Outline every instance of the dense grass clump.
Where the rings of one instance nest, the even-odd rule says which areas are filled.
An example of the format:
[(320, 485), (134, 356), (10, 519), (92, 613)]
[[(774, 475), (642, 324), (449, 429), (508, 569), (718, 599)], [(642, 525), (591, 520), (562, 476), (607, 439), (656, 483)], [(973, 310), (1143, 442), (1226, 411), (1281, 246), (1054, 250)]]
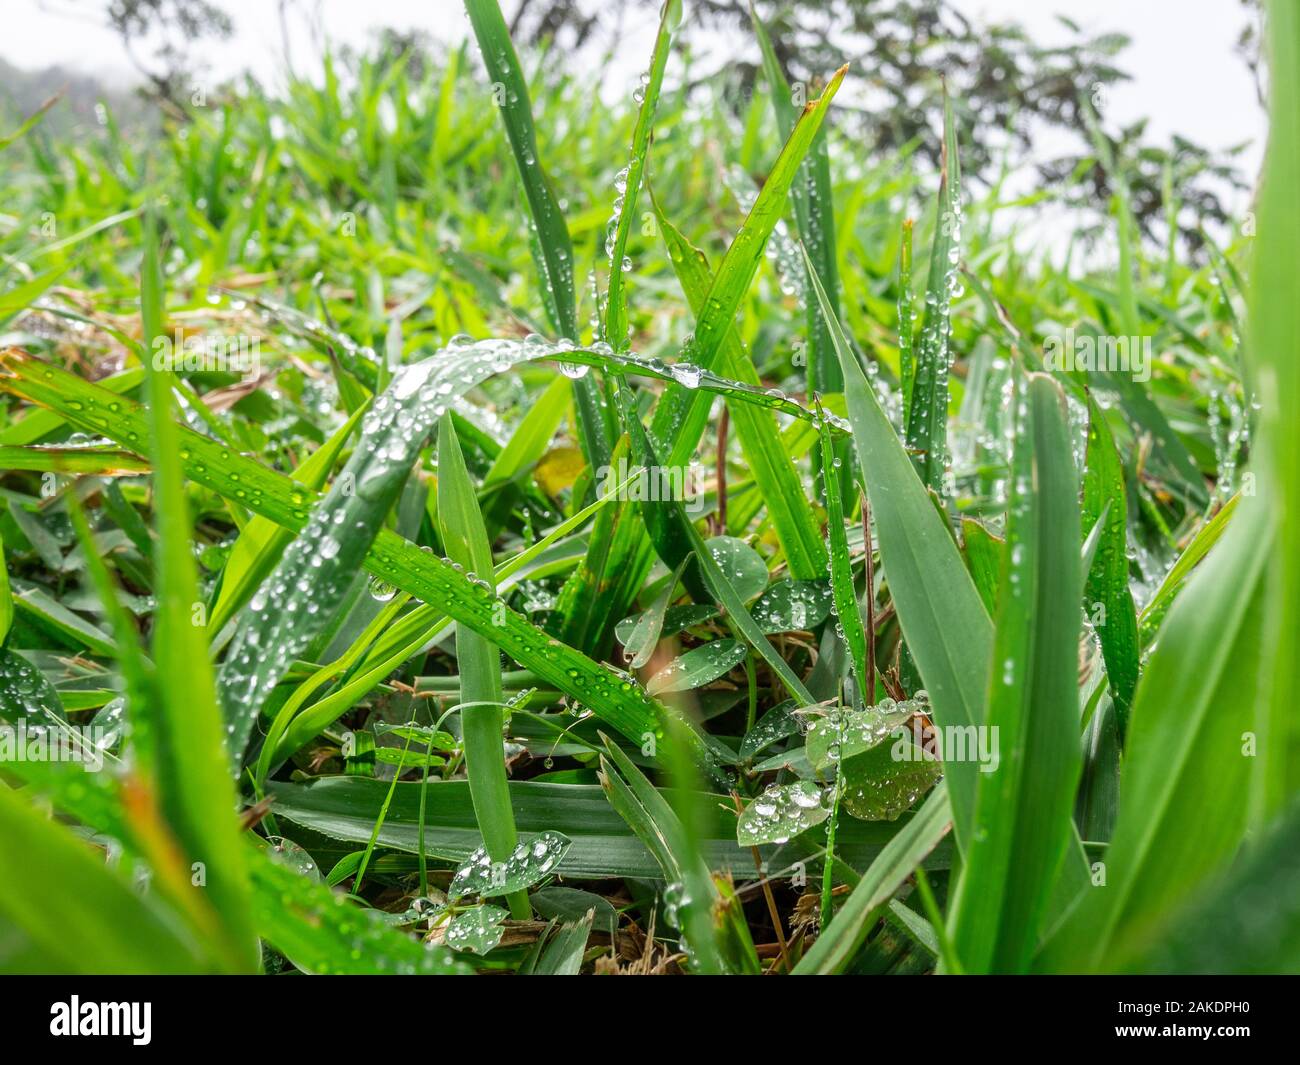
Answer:
[(1300, 16), (1289, 2), (1271, 8), (1272, 137), (1258, 199), (1244, 232), (1206, 232), (1197, 258), (1139, 235), (1102, 114), (1088, 119), (1112, 197), (1105, 245), (1025, 241), (1001, 187), (962, 181), (963, 105), (934, 77), (943, 116), (941, 165), (869, 155), (834, 123), (845, 70), (828, 71), (806, 101), (756, 19), (764, 81), (739, 112), (672, 75), (681, 2), (669, 0), (636, 96), (603, 104), (586, 74), (521, 64), (495, 0), (466, 0), (474, 45), (412, 70), (408, 54), (342, 61), (274, 96), (248, 84), (165, 120), (162, 133), (119, 129), (108, 112), (90, 137), (56, 140), (35, 116), (7, 137), (0, 293), (0, 968), (20, 972), (866, 972), (1280, 971), (1300, 969), (1293, 849), (1300, 839), (1293, 616), (1300, 603), (1300, 443), (1296, 439), (1300, 217)]

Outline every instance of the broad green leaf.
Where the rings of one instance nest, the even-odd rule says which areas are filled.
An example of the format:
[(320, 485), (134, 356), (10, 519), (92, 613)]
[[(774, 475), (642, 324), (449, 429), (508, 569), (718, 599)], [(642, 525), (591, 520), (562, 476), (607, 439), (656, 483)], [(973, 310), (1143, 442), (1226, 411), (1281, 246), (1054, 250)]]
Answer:
[(739, 750), (739, 756), (742, 761), (749, 761), (768, 747), (781, 740), (798, 734), (801, 728), (800, 720), (794, 712), (796, 708), (795, 700), (787, 700), (770, 709), (743, 737)]
[(715, 536), (704, 542), (713, 562), (726, 576), (738, 598), (747, 602), (759, 594), (767, 586), (768, 572), (762, 559), (755, 550), (737, 538), (728, 536)]
[[(691, 603), (668, 608), (665, 612), (659, 635), (661, 639), (675, 635), (688, 628), (708, 621), (718, 616), (718, 610), (711, 605)], [(642, 614), (626, 618), (616, 626), (616, 634), (620, 642), (627, 646), (639, 622), (646, 615)]]
[(808, 760), (814, 768), (820, 770), (850, 759), (875, 747), (903, 726), (915, 714), (929, 712), (928, 700), (918, 698), (899, 702), (889, 699), (859, 710), (841, 707), (832, 709), (815, 717), (809, 729), (805, 749)]
[(868, 821), (892, 821), (911, 808), (940, 778), (945, 767), (936, 759), (905, 736), (888, 743), (880, 743), (864, 752), (841, 761), (842, 792), (840, 805), (853, 816)]
[(815, 629), (828, 617), (832, 608), (832, 589), (826, 581), (805, 581), (783, 580), (772, 583), (752, 605), (749, 611), (765, 634)]

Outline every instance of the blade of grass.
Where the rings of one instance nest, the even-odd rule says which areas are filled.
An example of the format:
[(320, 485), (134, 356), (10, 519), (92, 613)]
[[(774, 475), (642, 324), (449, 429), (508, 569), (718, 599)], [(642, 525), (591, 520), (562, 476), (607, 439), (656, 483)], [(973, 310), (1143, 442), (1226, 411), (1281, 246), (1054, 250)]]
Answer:
[[(172, 407), (171, 371), (155, 370), (146, 362), (150, 451), (153, 461), (157, 542), (156, 606), (153, 644), (155, 676), (150, 725), (157, 755), (150, 768), (157, 782), (159, 809), (192, 864), (197, 893), (213, 908), (221, 929), (210, 946), (231, 972), (255, 969), (257, 958), (232, 781), (228, 773), (227, 736), (216, 700), (205, 630), (194, 623), (198, 592), (181, 462), (182, 440)], [(164, 296), (157, 242), (152, 225), (147, 223), (141, 281), (142, 330), (150, 348), (163, 332)]]
[(949, 917), (952, 940), (964, 972), (1026, 972), (1045, 920), (1056, 877), (1071, 840), (1070, 819), (1081, 768), (1076, 674), (1080, 617), (1075, 597), (1080, 584), (1078, 490), (1063, 391), (1047, 376), (1033, 373), (1024, 384), (1022, 426), (1018, 426), (1006, 544), (994, 640), (986, 729), (997, 730), (999, 762), (980, 769), (971, 840)]
[[(832, 317), (815, 269), (810, 267), (815, 293), (827, 317), (845, 378), (845, 394), (857, 452), (879, 538), (881, 558), (905, 638), (917, 663), (940, 726), (963, 728), (983, 723), (986, 682), (992, 650), (992, 625), (952, 537), (849, 346), (839, 322)], [(975, 765), (967, 761), (946, 766), (957, 838), (964, 849), (968, 841), (975, 794)]]
[[(481, 635), (463, 626), (456, 630), (456, 654), (461, 683), (461, 700), (465, 704), (461, 716), (467, 774), (487, 852), (494, 861), (506, 861), (518, 842), (508, 791), (503, 740), (501, 662), (500, 651)], [(449, 416), (444, 415), (439, 424), (438, 465), (438, 516), (442, 541), (450, 559), (495, 589), (491, 548), (473, 487)], [(515, 920), (528, 920), (532, 913), (525, 891), (508, 895), (508, 905)]]

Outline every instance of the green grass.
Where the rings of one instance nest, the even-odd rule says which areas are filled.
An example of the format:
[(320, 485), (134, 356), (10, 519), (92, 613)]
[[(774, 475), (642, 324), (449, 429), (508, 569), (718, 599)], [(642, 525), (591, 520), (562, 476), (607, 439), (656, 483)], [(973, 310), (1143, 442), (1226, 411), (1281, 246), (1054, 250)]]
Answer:
[[(871, 156), (835, 123), (843, 72), (828, 70), (802, 109), (761, 22), (753, 25), (761, 79), (742, 97), (724, 79), (685, 92), (676, 0), (666, 2), (639, 93), (604, 103), (597, 73), (515, 50), (495, 0), (469, 0), (471, 42), (434, 63), (374, 55), (339, 59), (275, 96), (244, 86), (154, 133), (105, 127), (58, 142), (38, 116), (4, 116), (7, 207), (0, 225), (0, 732), (68, 740), (100, 727), (99, 770), (44, 759), (0, 761), (0, 971), (589, 973), (628, 966), (701, 973), (1300, 972), (1300, 918), (1285, 900), (1266, 914), (1267, 945), (1233, 910), (1246, 892), (1293, 897), (1299, 733), (1292, 704), (1300, 500), (1296, 461), (1300, 23), (1291, 4), (1271, 5), (1272, 137), (1253, 229), (1194, 256), (1137, 234), (1121, 158), (1093, 119), (1114, 229), (1088, 268), (1014, 237), (1027, 206), (961, 177), (961, 146), (975, 136), (957, 92), (933, 72), (945, 165)], [(1048, 341), (1068, 328), (1081, 338), (1150, 337), (1151, 376), (1054, 366)], [(214, 363), (158, 364), (159, 340), (257, 338), (260, 376), (250, 382)], [(132, 889), (131, 863), (151, 873), (147, 892)]]

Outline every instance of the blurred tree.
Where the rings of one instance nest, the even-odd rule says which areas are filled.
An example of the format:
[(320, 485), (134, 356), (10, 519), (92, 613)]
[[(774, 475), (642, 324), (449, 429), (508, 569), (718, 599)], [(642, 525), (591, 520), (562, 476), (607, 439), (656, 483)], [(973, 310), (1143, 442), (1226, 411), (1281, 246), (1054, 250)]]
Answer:
[[(806, 84), (812, 97), (821, 78), (846, 61), (860, 92), (842, 92), (835, 103), (842, 129), (848, 115), (855, 135), (885, 152), (912, 147), (937, 166), (940, 149), (940, 73), (949, 81), (957, 103), (963, 139), (963, 172), (972, 180), (990, 180), (1008, 153), (1022, 157), (1044, 133), (1064, 131), (1075, 149), (1037, 166), (1044, 183), (1060, 184), (1068, 203), (1081, 207), (1106, 205), (1110, 192), (1105, 172), (1096, 163), (1084, 113), (1085, 100), (1104, 118), (1109, 89), (1130, 77), (1116, 63), (1130, 41), (1123, 33), (1089, 34), (1075, 21), (1057, 16), (1066, 36), (1060, 45), (1040, 45), (1017, 22), (972, 22), (948, 0), (777, 0), (755, 4), (790, 80)], [(1180, 136), (1165, 149), (1143, 142), (1145, 123), (1136, 123), (1112, 135), (1113, 147), (1127, 174), (1134, 213), (1144, 233), (1154, 237), (1164, 224), (1163, 175), (1168, 164), (1187, 212), (1180, 234), (1195, 247), (1205, 222), (1227, 223), (1222, 193), (1244, 183), (1232, 163)], [(627, 10), (658, 8), (659, 0), (519, 0), (511, 27), (524, 40), (554, 39), (567, 49), (592, 43), (601, 32), (614, 32)], [(750, 38), (750, 0), (693, 0), (684, 28)], [(717, 66), (736, 79), (736, 91), (747, 94), (761, 78), (756, 43), (748, 57), (728, 51)], [(1248, 32), (1240, 43), (1245, 56), (1257, 51)]]
[[(147, 80), (154, 95), (184, 113), (183, 99), (191, 95), (194, 80), (193, 44), (202, 38), (227, 38), (233, 33), (233, 24), (229, 16), (216, 4), (203, 0), (109, 0), (106, 13), (109, 24), (121, 39), (131, 61)], [(147, 55), (140, 54), (147, 45), (150, 49)]]

